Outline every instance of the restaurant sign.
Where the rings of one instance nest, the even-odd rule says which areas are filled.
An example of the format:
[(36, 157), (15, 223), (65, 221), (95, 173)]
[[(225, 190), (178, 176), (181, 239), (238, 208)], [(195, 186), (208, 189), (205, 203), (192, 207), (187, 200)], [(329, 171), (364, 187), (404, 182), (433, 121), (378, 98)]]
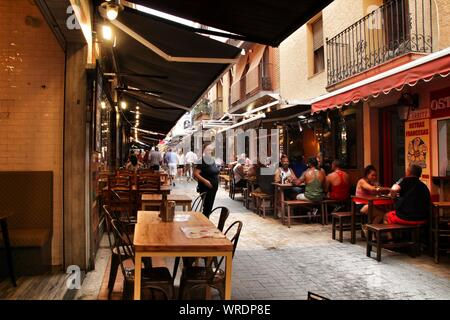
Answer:
[(406, 122), (405, 127), (405, 152), (406, 168), (411, 164), (415, 164), (422, 167), (422, 181), (430, 187), (430, 136), (429, 119), (421, 119), (423, 120), (411, 121)]
[(431, 118), (439, 118), (446, 117), (450, 116), (450, 87), (448, 87), (443, 89), (431, 92), (430, 95), (430, 112)]

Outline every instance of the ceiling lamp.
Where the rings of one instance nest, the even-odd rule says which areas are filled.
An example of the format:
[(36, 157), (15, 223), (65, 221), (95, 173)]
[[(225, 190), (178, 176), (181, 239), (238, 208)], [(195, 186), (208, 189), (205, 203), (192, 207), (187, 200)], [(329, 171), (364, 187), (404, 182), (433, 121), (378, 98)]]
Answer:
[(120, 4), (120, 0), (110, 0), (102, 3), (99, 7), (100, 14), (111, 21), (116, 19), (119, 13), (119, 12), (123, 10), (123, 6)]
[(127, 103), (124, 101), (122, 101), (121, 104), (121, 108), (125, 110), (127, 107)]

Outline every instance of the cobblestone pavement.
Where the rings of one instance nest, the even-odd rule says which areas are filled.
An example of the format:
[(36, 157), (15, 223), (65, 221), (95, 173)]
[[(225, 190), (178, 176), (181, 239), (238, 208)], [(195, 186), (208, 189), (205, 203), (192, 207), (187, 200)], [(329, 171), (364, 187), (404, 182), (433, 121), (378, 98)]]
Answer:
[[(217, 194), (215, 206), (227, 206), (231, 212), (227, 225), (236, 220), (243, 220), (243, 228), (233, 263), (233, 282), (232, 299), (306, 299), (308, 290), (335, 299), (450, 299), (450, 260), (446, 258), (439, 264), (435, 264), (431, 258), (425, 254), (417, 258), (411, 258), (407, 254), (384, 250), (381, 263), (366, 256), (364, 241), (352, 246), (348, 240), (341, 243), (331, 239), (331, 227), (318, 224), (296, 224), (288, 228), (281, 224), (280, 220), (267, 217), (264, 219), (243, 207), (241, 198), (237, 195), (235, 201), (228, 198), (228, 192), (221, 188)], [(173, 193), (184, 193), (195, 197), (195, 182), (176, 184)]]

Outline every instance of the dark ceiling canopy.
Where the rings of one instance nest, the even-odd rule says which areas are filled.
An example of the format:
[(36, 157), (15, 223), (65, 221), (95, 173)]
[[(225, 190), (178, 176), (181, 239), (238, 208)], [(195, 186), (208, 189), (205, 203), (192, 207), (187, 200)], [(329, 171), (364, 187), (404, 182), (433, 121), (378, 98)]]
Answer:
[[(145, 129), (168, 133), (182, 115), (193, 107), (198, 100), (205, 94), (208, 89), (231, 65), (225, 63), (173, 62), (167, 61), (127, 33), (117, 27), (113, 26), (113, 32), (117, 38), (116, 45), (112, 50), (115, 57), (119, 79), (119, 91), (120, 97), (128, 102), (130, 109), (134, 110), (133, 106), (139, 103), (142, 114), (140, 123), (144, 125), (152, 123), (152, 127), (141, 127)], [(179, 57), (236, 59), (240, 54), (240, 49), (195, 33), (188, 31), (181, 27), (172, 25), (164, 20), (127, 7), (118, 17), (118, 21), (169, 55)], [(131, 75), (158, 75), (156, 76), (129, 76)]]
[(213, 0), (132, 0), (131, 2), (209, 26), (233, 33), (239, 35), (244, 36), (245, 40), (277, 47), (280, 43), (334, 0)]

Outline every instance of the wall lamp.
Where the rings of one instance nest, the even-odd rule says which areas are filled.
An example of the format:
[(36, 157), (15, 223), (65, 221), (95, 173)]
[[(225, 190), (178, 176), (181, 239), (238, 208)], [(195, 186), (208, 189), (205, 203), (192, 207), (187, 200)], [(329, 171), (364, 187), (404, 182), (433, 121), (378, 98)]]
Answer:
[(110, 0), (103, 2), (99, 7), (99, 11), (101, 15), (111, 21), (116, 19), (120, 11), (121, 11), (125, 8), (123, 6), (120, 2), (120, 0)]
[(399, 99), (397, 103), (397, 107), (399, 118), (402, 121), (407, 121), (409, 117), (410, 112), (416, 110), (419, 106), (419, 95), (417, 94), (403, 93)]

